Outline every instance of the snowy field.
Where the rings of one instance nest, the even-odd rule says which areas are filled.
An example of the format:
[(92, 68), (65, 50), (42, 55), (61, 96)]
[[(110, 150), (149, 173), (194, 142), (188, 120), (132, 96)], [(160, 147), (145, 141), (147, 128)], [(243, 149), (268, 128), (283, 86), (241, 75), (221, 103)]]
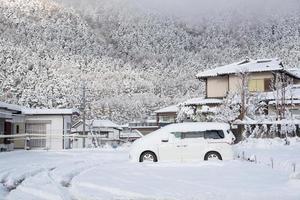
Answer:
[[(235, 199), (244, 200), (278, 200), (300, 200), (300, 179), (290, 178), (291, 172), (290, 163), (298, 163), (298, 172), (300, 168), (300, 142), (294, 142), (289, 146), (284, 146), (276, 140), (261, 141), (249, 142), (234, 147), (237, 155), (244, 151), (245, 157), (257, 156), (257, 163), (240, 160), (213, 162), (200, 162), (178, 163), (174, 162), (152, 163), (133, 163), (128, 160), (127, 149), (101, 149), (58, 151), (17, 151), (6, 153), (0, 153), (0, 199), (25, 200), (38, 200), (42, 199), (49, 200), (88, 200), (92, 199), (109, 200), (162, 199), (171, 200), (175, 199), (186, 200), (230, 200)], [(269, 166), (270, 156), (274, 161), (274, 170)]]

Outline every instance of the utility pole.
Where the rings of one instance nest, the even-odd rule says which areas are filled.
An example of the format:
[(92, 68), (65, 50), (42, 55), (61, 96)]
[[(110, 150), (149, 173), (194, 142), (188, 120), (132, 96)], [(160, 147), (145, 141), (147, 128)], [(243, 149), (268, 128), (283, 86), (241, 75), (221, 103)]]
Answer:
[[(87, 135), (86, 134), (86, 83), (84, 80), (82, 83), (82, 99), (81, 106), (83, 117), (82, 116), (83, 124), (83, 136)], [(87, 138), (83, 137), (83, 145), (84, 149), (86, 145), (86, 139)]]

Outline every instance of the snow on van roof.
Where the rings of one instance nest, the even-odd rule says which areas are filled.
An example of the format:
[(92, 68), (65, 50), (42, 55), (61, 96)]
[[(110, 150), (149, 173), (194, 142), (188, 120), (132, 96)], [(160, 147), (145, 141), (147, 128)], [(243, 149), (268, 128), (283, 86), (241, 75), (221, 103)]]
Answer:
[(182, 123), (177, 123), (169, 125), (166, 126), (161, 129), (157, 130), (172, 132), (182, 131), (180, 132), (189, 131), (194, 131), (209, 130), (224, 129), (228, 129), (230, 128), (229, 124), (216, 122), (186, 122)]
[(200, 72), (197, 74), (197, 78), (204, 78), (216, 76), (220, 75), (235, 74), (245, 71), (248, 72), (257, 72), (276, 71), (283, 70), (283, 66), (281, 60), (280, 60), (276, 58), (274, 59), (262, 59), (256, 60), (250, 59), (246, 59), (242, 61), (223, 66), (208, 70)]

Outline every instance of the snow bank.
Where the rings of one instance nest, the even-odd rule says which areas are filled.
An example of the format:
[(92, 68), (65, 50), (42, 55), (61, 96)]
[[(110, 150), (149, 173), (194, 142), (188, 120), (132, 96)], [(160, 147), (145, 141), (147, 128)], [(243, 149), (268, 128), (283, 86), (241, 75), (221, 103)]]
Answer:
[(8, 192), (3, 185), (2, 186), (0, 182), (0, 199), (4, 199), (4, 198), (7, 194)]
[(290, 175), (290, 179), (295, 179), (300, 180), (300, 172), (295, 173), (297, 172), (293, 173)]

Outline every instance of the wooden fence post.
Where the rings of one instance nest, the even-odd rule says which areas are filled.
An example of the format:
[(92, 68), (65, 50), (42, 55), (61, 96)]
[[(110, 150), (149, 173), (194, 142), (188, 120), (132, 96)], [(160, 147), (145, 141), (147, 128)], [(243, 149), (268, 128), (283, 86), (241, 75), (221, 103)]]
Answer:
[(271, 162), (271, 166), (273, 170), (274, 167), (274, 162), (273, 158), (270, 158)]
[(296, 163), (292, 163), (292, 169), (295, 174), (296, 171)]

